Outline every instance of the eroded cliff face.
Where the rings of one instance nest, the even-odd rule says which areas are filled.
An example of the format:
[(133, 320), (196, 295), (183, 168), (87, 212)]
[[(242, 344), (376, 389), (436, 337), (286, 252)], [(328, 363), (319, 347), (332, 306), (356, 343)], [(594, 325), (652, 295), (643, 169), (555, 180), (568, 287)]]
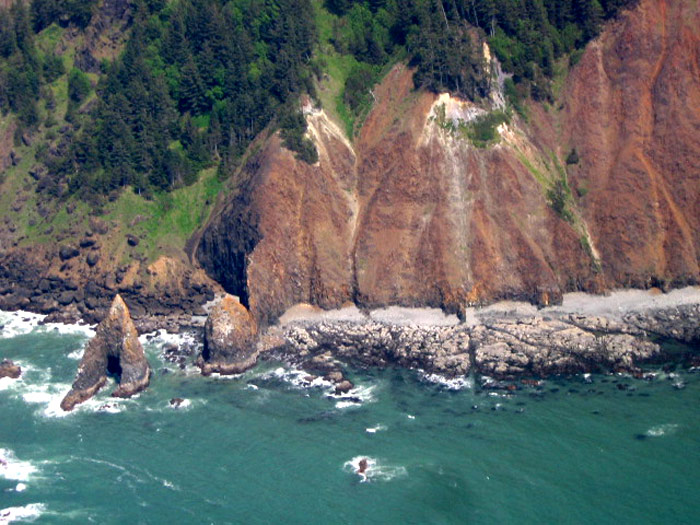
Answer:
[[(322, 110), (307, 110), (310, 133), (319, 150), (319, 162), (312, 166), (296, 160), (274, 135), (247, 165), (240, 193), (217, 214), (203, 235), (197, 254), (206, 270), (247, 305), (257, 320), (267, 324), (296, 302), (309, 302), (329, 309), (350, 302), (370, 308), (389, 304), (437, 306), (458, 313), (468, 304), (508, 298), (527, 299), (544, 304), (556, 301), (564, 290), (596, 291), (616, 286), (677, 285), (698, 282), (700, 245), (700, 76), (698, 72), (698, 12), (691, 0), (666, 4), (649, 0), (622, 14), (588, 49), (565, 83), (557, 110), (531, 104), (529, 123), (517, 117), (498, 127), (499, 141), (484, 148), (476, 147), (459, 128), (485, 109), (450, 97), (413, 91), (412, 71), (398, 65), (374, 91), (376, 103), (353, 146)], [(553, 210), (551, 190), (564, 183), (564, 212)], [(578, 164), (566, 165), (567, 154), (575, 147), (580, 158)]]
[(590, 45), (568, 82), (562, 118), (562, 137), (582, 154), (580, 166), (570, 172), (574, 183), (591, 189), (583, 202), (584, 215), (599, 248), (603, 270), (609, 283), (631, 286), (647, 286), (656, 282), (680, 285), (686, 282), (697, 282), (700, 244), (700, 11), (694, 1), (654, 1), (648, 0), (624, 15), (598, 39)]

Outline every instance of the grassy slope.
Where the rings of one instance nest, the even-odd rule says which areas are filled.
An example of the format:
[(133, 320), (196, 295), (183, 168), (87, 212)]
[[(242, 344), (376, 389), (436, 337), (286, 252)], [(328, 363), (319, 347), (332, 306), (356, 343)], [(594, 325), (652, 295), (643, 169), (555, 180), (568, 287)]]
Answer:
[(355, 120), (350, 110), (346, 106), (343, 99), (345, 82), (351, 70), (359, 62), (351, 55), (340, 55), (334, 48), (331, 42), (334, 22), (338, 17), (329, 12), (323, 5), (323, 0), (313, 0), (319, 39), (319, 45), (317, 51), (317, 57), (323, 65), (326, 75), (318, 87), (318, 93), (323, 108), (332, 119), (343, 124), (343, 128), (346, 132), (349, 138), (353, 137)]
[[(129, 250), (131, 255), (140, 255), (153, 262), (160, 254), (182, 254), (186, 241), (208, 218), (217, 195), (226, 185), (218, 180), (215, 167), (202, 171), (196, 184), (148, 200), (137, 195), (128, 188), (121, 193), (118, 199), (105, 205), (99, 218), (109, 222), (124, 235), (105, 237), (104, 252), (117, 256), (124, 253), (125, 234), (130, 233), (142, 239), (138, 246)], [(9, 217), (15, 226), (20, 245), (26, 246), (56, 242), (57, 238), (67, 236), (66, 242), (71, 242), (71, 231), (81, 237), (89, 227), (89, 218), (93, 210), (85, 203), (72, 196), (62, 202), (49, 203), (35, 192), (36, 182), (27, 173), (35, 163), (37, 148), (49, 142), (49, 137), (57, 135), (59, 129), (66, 124), (64, 117), (68, 103), (67, 86), (68, 74), (73, 66), (76, 42), (72, 41), (63, 55), (66, 73), (50, 86), (56, 101), (56, 107), (52, 112), (54, 123), (49, 127), (41, 125), (33, 143), (29, 147), (19, 143), (13, 149), (23, 158), (18, 165), (7, 169), (0, 194), (0, 214)], [(44, 52), (52, 51), (63, 38), (64, 30), (54, 24), (37, 35), (38, 48)], [(12, 115), (0, 117), (0, 133), (11, 125)], [(44, 219), (36, 212), (41, 199), (50, 213)], [(43, 122), (50, 114), (42, 102), (40, 110)], [(23, 201), (22, 209), (16, 210), (18, 201)], [(97, 75), (90, 75), (92, 81), (97, 82)], [(88, 99), (95, 97), (94, 92)]]

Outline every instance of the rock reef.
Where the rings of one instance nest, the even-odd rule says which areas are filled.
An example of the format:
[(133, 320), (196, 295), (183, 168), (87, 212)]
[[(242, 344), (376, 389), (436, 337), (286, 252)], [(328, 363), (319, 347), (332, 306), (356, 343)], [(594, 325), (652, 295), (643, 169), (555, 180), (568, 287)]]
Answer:
[(242, 373), (256, 364), (258, 353), (256, 348), (257, 334), (257, 325), (247, 309), (233, 296), (225, 295), (221, 300), (212, 310), (205, 323), (204, 338), (204, 349), (201, 357), (198, 362), (204, 376), (212, 373), (231, 374)]
[(116, 376), (118, 386), (111, 396), (116, 397), (129, 397), (146, 388), (150, 380), (151, 369), (146, 358), (135, 327), (131, 319), (128, 308), (120, 296), (116, 295), (107, 316), (97, 327), (96, 334), (88, 343), (78, 369), (77, 377), (70, 391), (61, 402), (61, 408), (66, 411), (72, 410), (76, 405), (90, 399), (105, 384), (108, 374)]

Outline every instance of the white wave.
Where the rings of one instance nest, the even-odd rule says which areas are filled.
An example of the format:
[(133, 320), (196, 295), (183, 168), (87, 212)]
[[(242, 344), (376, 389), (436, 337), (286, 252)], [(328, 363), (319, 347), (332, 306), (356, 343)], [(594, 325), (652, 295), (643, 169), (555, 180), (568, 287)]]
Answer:
[(87, 338), (93, 337), (95, 333), (94, 327), (84, 324), (43, 323), (46, 315), (33, 313), (24, 311), (18, 311), (14, 312), (0, 312), (0, 325), (4, 326), (0, 332), (0, 338), (12, 338), (28, 334), (33, 332), (44, 333), (54, 332), (63, 335), (81, 335)]
[(95, 336), (96, 325), (92, 326), (85, 324), (73, 324), (51, 323), (46, 323), (38, 327), (36, 331), (43, 332), (54, 332), (63, 335), (80, 335), (88, 339)]
[(162, 482), (163, 486), (170, 489), (174, 491), (182, 491), (179, 487), (168, 480), (163, 478)]
[(17, 492), (22, 492), (26, 490), (27, 486), (26, 484), (20, 482), (16, 485), (15, 490)]
[(266, 372), (259, 376), (262, 379), (268, 379), (275, 378), (283, 381), (295, 387), (304, 389), (309, 388), (321, 388), (329, 391), (334, 389), (335, 385), (331, 382), (326, 380), (322, 377), (318, 376), (314, 376), (303, 370), (294, 367), (290, 368), (278, 367), (276, 369)]
[(379, 424), (377, 426), (373, 427), (369, 427), (364, 430), (367, 431), (365, 432), (374, 434), (375, 433), (386, 430), (387, 428), (386, 426)]
[(0, 448), (0, 476), (4, 477), (5, 479), (19, 481), (29, 481), (38, 471), (37, 467), (30, 462), (20, 460), (16, 458), (13, 451), (8, 449)]
[(196, 337), (193, 332), (171, 333), (167, 332), (164, 328), (150, 333), (140, 335), (139, 340), (143, 346), (154, 345), (161, 349), (168, 344), (173, 344), (178, 346), (187, 345), (195, 347), (200, 345), (199, 344)]
[[(215, 373), (212, 373), (207, 377), (219, 380), (231, 380), (240, 379), (245, 374), (221, 374), (217, 372), (213, 372)], [(197, 370), (199, 370), (198, 367)]]
[[(350, 473), (356, 474), (361, 477), (361, 482), (382, 481), (389, 481), (395, 478), (407, 475), (406, 467), (387, 465), (381, 463), (378, 459), (367, 456), (355, 456), (343, 464), (343, 470)], [(361, 460), (366, 460), (367, 466), (364, 473), (359, 473)]]
[(421, 377), (424, 381), (439, 385), (448, 390), (452, 390), (473, 389), (473, 378), (466, 376), (459, 376), (452, 378), (448, 378), (442, 375), (434, 373), (425, 373), (423, 372)]
[(375, 389), (375, 385), (363, 386), (365, 385), (359, 385), (344, 394), (331, 394), (328, 396), (339, 400), (335, 404), (337, 409), (342, 409), (360, 406), (366, 403), (375, 401), (374, 391)]
[(661, 424), (653, 427), (646, 431), (646, 435), (650, 437), (660, 437), (666, 435), (670, 435), (676, 432), (679, 427), (679, 424)]
[(69, 353), (66, 357), (73, 360), (81, 360), (83, 356), (85, 349), (85, 345), (81, 345), (81, 346), (72, 352)]
[(44, 504), (38, 503), (33, 503), (20, 507), (9, 507), (4, 509), (0, 509), (0, 524), (7, 524), (19, 521), (32, 522), (41, 516), (45, 512), (46, 508)]
[(38, 411), (41, 416), (52, 418), (61, 418), (66, 417), (72, 414), (84, 412), (99, 412), (113, 414), (119, 413), (123, 411), (126, 404), (131, 400), (119, 398), (107, 398), (103, 395), (95, 396), (84, 402), (77, 405), (72, 412), (65, 412), (60, 405), (63, 399), (70, 390), (72, 385), (61, 383), (50, 383), (48, 384), (38, 384), (28, 385), (21, 394), (22, 399), (27, 403), (32, 404), (41, 405)]
[(6, 339), (28, 334), (32, 332), (46, 316), (29, 312), (20, 311), (14, 312), (0, 312), (0, 325), (4, 326), (0, 332), (0, 338)]
[(361, 403), (353, 400), (349, 400), (347, 401), (340, 401), (336, 402), (335, 407), (340, 410), (350, 408), (361, 406)]
[(192, 406), (192, 404), (191, 400), (187, 399), (183, 399), (179, 404), (174, 404), (170, 402), (168, 404), (169, 407), (173, 409), (182, 410), (187, 409)]

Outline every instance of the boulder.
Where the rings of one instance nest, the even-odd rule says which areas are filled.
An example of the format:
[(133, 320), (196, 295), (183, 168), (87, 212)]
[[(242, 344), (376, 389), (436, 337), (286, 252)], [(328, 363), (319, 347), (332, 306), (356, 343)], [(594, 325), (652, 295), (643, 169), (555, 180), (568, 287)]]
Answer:
[(61, 408), (66, 411), (72, 410), (76, 405), (85, 401), (94, 395), (105, 384), (108, 373), (117, 377), (118, 387), (111, 395), (115, 397), (129, 397), (146, 388), (150, 382), (151, 369), (145, 357), (143, 349), (138, 339), (138, 334), (130, 316), (128, 308), (120, 296), (116, 295), (107, 316), (97, 327), (96, 334), (89, 342), (79, 367), (77, 376), (71, 390), (62, 401)]
[(0, 362), (0, 378), (8, 377), (14, 379), (20, 378), (21, 373), (21, 368), (17, 365), (15, 365), (12, 361), (8, 360), (4, 360)]
[(352, 390), (354, 386), (353, 383), (348, 380), (344, 380), (339, 383), (336, 386), (335, 390), (335, 394), (338, 395), (346, 394), (351, 390)]
[(59, 251), (59, 256), (62, 261), (66, 261), (75, 257), (80, 253), (78, 249), (72, 246), (62, 246)]
[(258, 354), (256, 347), (257, 339), (257, 325), (250, 313), (237, 299), (227, 294), (212, 310), (205, 324), (204, 350), (198, 362), (204, 376), (216, 372), (223, 374), (234, 374), (241, 373), (255, 365)]

